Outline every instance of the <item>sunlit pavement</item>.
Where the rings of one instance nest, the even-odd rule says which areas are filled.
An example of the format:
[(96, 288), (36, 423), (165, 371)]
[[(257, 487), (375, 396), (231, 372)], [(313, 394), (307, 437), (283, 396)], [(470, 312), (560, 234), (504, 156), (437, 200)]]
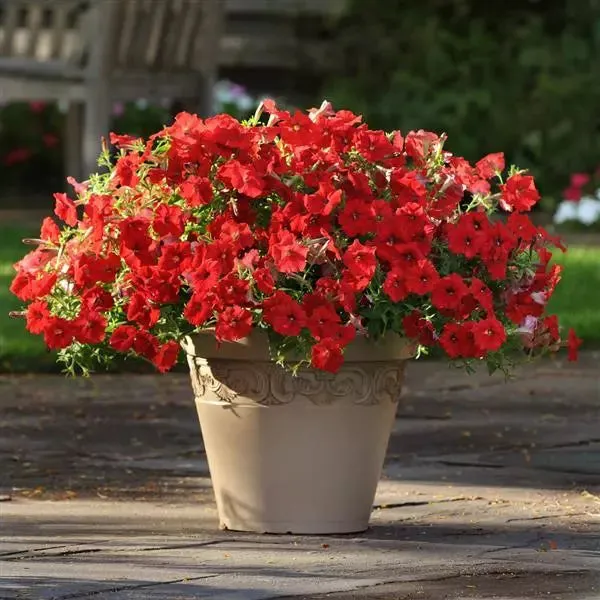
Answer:
[(508, 600), (535, 598), (596, 599), (600, 597), (600, 365), (598, 355), (587, 352), (576, 365), (546, 361), (525, 370), (512, 382), (480, 373), (470, 377), (434, 362), (411, 363), (405, 393), (390, 445), (370, 530), (364, 534), (331, 537), (263, 536), (218, 531), (216, 512), (187, 376), (100, 376), (87, 380), (67, 380), (58, 376), (0, 377), (0, 600), (28, 598), (42, 599), (113, 598), (139, 599), (236, 598), (247, 600), (280, 597), (349, 599), (354, 598), (492, 598)]

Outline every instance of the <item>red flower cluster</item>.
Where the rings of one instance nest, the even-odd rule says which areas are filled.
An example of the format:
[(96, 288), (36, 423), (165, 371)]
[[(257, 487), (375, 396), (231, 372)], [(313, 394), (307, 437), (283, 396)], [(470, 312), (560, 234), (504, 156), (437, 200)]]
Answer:
[[(540, 199), (533, 178), (513, 168), (504, 180), (504, 155), (492, 154), (473, 165), (443, 150), (443, 139), (430, 132), (390, 133), (372, 130), (350, 111), (334, 112), (327, 103), (307, 114), (280, 111), (272, 101), (263, 102), (269, 121), (243, 124), (224, 114), (203, 120), (186, 112), (147, 142), (114, 135), (111, 141), (122, 149), (110, 171), (76, 187), (77, 200), (57, 193), (55, 215), (66, 223), (61, 230), (51, 219), (44, 221), (39, 248), (18, 264), (11, 290), (28, 305), (27, 328), (75, 362), (82, 362), (85, 348), (96, 345), (103, 352), (133, 352), (153, 362), (163, 372), (177, 361), (179, 340), (185, 335), (209, 327), (221, 342), (246, 337), (254, 327), (268, 331), (274, 355), (290, 351), (320, 370), (336, 371), (343, 362), (344, 349), (358, 335), (403, 335), (424, 346), (442, 348), (451, 359), (485, 359), (496, 365), (517, 342), (533, 349), (555, 349), (561, 336), (553, 318), (544, 316), (544, 308), (559, 279), (559, 268), (550, 264), (549, 237), (524, 214)], [(511, 212), (505, 221), (495, 217), (502, 210)]]

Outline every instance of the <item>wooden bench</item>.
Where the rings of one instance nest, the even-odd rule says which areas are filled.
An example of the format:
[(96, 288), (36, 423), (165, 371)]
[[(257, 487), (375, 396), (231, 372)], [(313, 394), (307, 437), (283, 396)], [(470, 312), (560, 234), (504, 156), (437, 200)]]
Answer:
[(66, 142), (66, 169), (68, 173), (83, 179), (96, 170), (101, 138), (108, 135), (113, 102), (144, 98), (150, 100), (172, 99), (201, 114), (210, 113), (212, 103), (212, 87), (216, 78), (223, 12), (222, 0), (0, 0), (0, 101), (53, 100), (68, 103)]

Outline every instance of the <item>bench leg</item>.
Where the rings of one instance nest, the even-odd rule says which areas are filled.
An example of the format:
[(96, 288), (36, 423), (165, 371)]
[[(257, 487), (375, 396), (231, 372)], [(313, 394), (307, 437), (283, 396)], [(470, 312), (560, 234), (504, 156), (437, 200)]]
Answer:
[(80, 181), (83, 176), (82, 159), (82, 144), (84, 113), (84, 104), (79, 102), (70, 102), (66, 118), (66, 124), (64, 154), (64, 163), (66, 175), (71, 176)]
[(83, 178), (88, 179), (90, 174), (96, 173), (100, 170), (98, 166), (98, 157), (101, 151), (101, 139), (104, 138), (108, 141), (110, 128), (111, 108), (111, 102), (108, 87), (106, 83), (102, 82), (97, 85), (90, 86), (86, 100), (82, 146), (83, 172)]

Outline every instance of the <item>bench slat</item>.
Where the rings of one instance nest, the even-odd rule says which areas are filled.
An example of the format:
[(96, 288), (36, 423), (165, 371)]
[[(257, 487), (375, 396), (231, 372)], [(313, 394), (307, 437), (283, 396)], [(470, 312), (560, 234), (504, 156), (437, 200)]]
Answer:
[(4, 56), (11, 55), (13, 54), (14, 38), (18, 25), (18, 19), (20, 10), (20, 6), (12, 4), (5, 5), (3, 8), (4, 18), (3, 17), (2, 40), (0, 47), (0, 54)]
[(168, 53), (168, 49), (169, 39), (167, 36), (177, 35), (176, 28), (171, 25), (171, 27), (165, 27), (169, 10), (166, 0), (152, 0), (146, 3), (146, 13), (145, 18), (148, 19), (149, 29), (149, 35), (147, 41), (144, 64), (151, 70), (155, 68), (159, 59), (161, 52)]
[(72, 8), (72, 4), (68, 4), (65, 2), (56, 5), (51, 14), (50, 30), (52, 37), (51, 37), (49, 50), (51, 58), (58, 58), (69, 59), (63, 52), (64, 46), (63, 40), (67, 29), (69, 12)]
[(34, 57), (37, 55), (39, 35), (42, 27), (43, 13), (43, 7), (38, 3), (30, 3), (28, 7), (27, 6), (25, 27), (28, 33), (28, 40), (25, 52), (25, 56), (30, 57)]
[(135, 35), (136, 25), (136, 17), (139, 7), (139, 0), (129, 0), (121, 5), (118, 19), (122, 24), (121, 28), (116, 37), (118, 41), (118, 49), (116, 55), (116, 60), (117, 66), (125, 65), (130, 54), (130, 50), (132, 46)]
[(220, 48), (220, 40), (223, 32), (225, 20), (225, 14), (223, 8), (222, 0), (204, 0), (202, 19), (200, 30), (197, 34), (193, 49), (193, 63), (198, 66), (198, 70), (204, 73), (214, 73), (213, 64), (219, 64)]
[(176, 35), (176, 48), (173, 54), (176, 67), (182, 69), (190, 66), (192, 56), (193, 38), (197, 33), (202, 15), (199, 4), (195, 2), (181, 2), (180, 15), (181, 25), (178, 38)]

